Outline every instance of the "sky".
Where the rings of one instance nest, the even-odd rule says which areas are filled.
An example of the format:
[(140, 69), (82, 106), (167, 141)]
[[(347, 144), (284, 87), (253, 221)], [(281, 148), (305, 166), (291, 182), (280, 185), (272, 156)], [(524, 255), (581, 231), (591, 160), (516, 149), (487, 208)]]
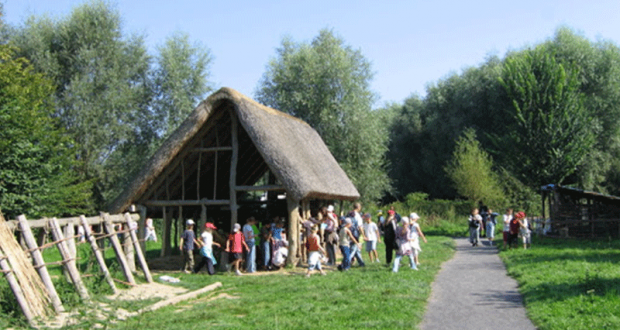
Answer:
[[(370, 88), (379, 95), (375, 108), (394, 102), (402, 103), (410, 95), (426, 95), (426, 87), (466, 68), (479, 65), (492, 55), (503, 57), (506, 52), (538, 44), (552, 37), (558, 27), (567, 26), (591, 40), (606, 40), (620, 44), (620, 0), (578, 1), (573, 0), (467, 1), (419, 1), (415, 0), (373, 1), (360, 0), (268, 1), (206, 0), (196, 1), (176, 0), (117, 0), (110, 2), (120, 11), (125, 34), (136, 33), (144, 35), (149, 52), (155, 56), (157, 46), (163, 44), (166, 38), (179, 31), (188, 33), (191, 40), (209, 49), (213, 57), (210, 79), (216, 87), (231, 87), (252, 98), (269, 61), (274, 58), (283, 38), (287, 36), (298, 42), (309, 42), (324, 28), (330, 29), (354, 49), (359, 49), (364, 57), (371, 62), (375, 74)], [(20, 25), (31, 15), (39, 16), (45, 14), (58, 18), (67, 17), (73, 8), (85, 2), (84, 0), (0, 0), (4, 5), (5, 23)]]

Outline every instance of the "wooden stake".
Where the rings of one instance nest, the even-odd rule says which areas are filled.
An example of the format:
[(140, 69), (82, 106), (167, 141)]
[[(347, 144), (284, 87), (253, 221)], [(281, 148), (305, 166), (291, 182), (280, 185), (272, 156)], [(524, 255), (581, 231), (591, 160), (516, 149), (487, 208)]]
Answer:
[[(125, 231), (123, 234), (123, 243), (122, 245), (124, 249), (125, 256), (128, 262), (129, 267), (132, 273), (136, 273), (135, 257), (134, 246), (133, 241), (132, 241), (130, 232), (133, 232), (131, 231)], [(129, 224), (126, 224), (126, 228), (130, 229)]]
[(49, 222), (51, 229), (52, 235), (55, 241), (58, 241), (56, 245), (62, 258), (66, 272), (69, 276), (77, 291), (83, 301), (89, 301), (90, 299), (87, 289), (81, 279), (80, 274), (77, 268), (75, 260), (65, 240), (56, 218), (52, 218)]
[[(75, 238), (73, 239), (66, 240), (68, 248), (72, 258), (76, 258), (77, 252), (76, 247)], [(64, 226), (64, 237), (71, 237), (75, 236), (75, 228), (73, 223), (70, 223)]]
[(91, 248), (96, 258), (102, 272), (107, 282), (110, 286), (114, 294), (118, 292), (118, 291), (112, 278), (107, 267), (103, 256), (100, 251), (95, 238), (92, 234), (88, 221), (84, 215), (80, 216), (81, 224), (83, 227), (86, 239), (87, 239), (91, 246)]
[(17, 301), (21, 308), (26, 318), (31, 325), (35, 318), (33, 313), (30, 308), (26, 298), (15, 276), (3, 254), (0, 250), (0, 268), (4, 273), (9, 285), (15, 296)]
[(31, 255), (33, 259), (33, 263), (47, 290), (50, 296), (54, 309), (57, 313), (61, 313), (65, 311), (61, 301), (54, 286), (45, 264), (43, 257), (37, 246), (36, 241), (28, 223), (28, 221), (24, 215), (19, 215), (18, 218), (19, 225), (27, 245), (31, 251)]
[[(138, 257), (138, 260), (143, 271), (146, 279), (148, 283), (152, 283), (153, 281), (149, 268), (142, 250), (137, 236), (135, 230), (130, 230), (130, 237), (133, 243), (134, 249)], [(125, 213), (125, 217), (128, 228), (133, 228), (136, 226), (131, 217), (129, 213)]]
[(121, 269), (127, 281), (133, 285), (136, 285), (136, 283), (126, 258), (122, 247), (119, 241), (111, 221), (107, 219), (107, 214), (103, 213), (102, 216), (104, 220), (103, 226), (107, 234), (111, 235), (108, 237), (116, 254), (117, 259), (120, 265), (121, 265)]

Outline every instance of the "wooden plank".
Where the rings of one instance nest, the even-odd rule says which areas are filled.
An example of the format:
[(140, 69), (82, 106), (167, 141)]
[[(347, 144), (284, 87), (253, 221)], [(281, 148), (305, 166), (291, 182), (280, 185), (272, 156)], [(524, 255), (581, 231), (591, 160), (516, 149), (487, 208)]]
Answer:
[[(148, 283), (152, 283), (153, 281), (151, 273), (145, 258), (138, 238), (135, 230), (130, 230), (130, 237), (134, 247), (134, 251), (138, 258), (140, 266), (144, 273), (146, 279)], [(137, 225), (132, 219), (129, 213), (125, 213), (126, 221), (128, 228), (135, 228)]]
[(207, 147), (209, 148), (203, 147), (197, 147), (192, 149), (191, 152), (210, 153), (225, 151), (232, 151), (233, 149), (233, 147), (229, 146), (222, 146), (220, 147)]
[[(56, 244), (63, 261), (66, 272), (69, 276), (71, 281), (74, 285), (80, 297), (84, 301), (91, 301), (85, 285), (82, 281), (74, 258), (67, 243), (64, 239), (64, 236), (56, 218), (49, 219), (53, 239), (58, 242)], [(72, 238), (71, 241), (75, 242)]]
[[(117, 259), (121, 267), (121, 270), (125, 276), (126, 280), (132, 285), (136, 285), (136, 283), (130, 268), (127, 261), (122, 247), (117, 236), (113, 226), (112, 222), (106, 220), (103, 225), (106, 233), (110, 235), (108, 238), (112, 244), (112, 246), (116, 254)], [(101, 215), (105, 220), (107, 216), (105, 213)]]
[[(56, 219), (61, 227), (69, 224), (73, 224), (75, 226), (81, 225), (82, 223), (81, 217), (69, 217), (65, 218)], [(48, 219), (44, 218), (43, 219), (29, 220), (28, 221), (30, 228), (46, 228)], [(98, 225), (102, 223), (103, 219), (99, 216), (92, 217), (87, 217), (86, 219), (90, 225)], [(116, 214), (114, 215), (110, 215), (109, 218), (113, 223), (124, 223), (124, 218), (123, 214)], [(14, 230), (19, 227), (19, 222), (16, 220), (6, 220), (9, 229)], [(137, 220), (140, 216), (136, 214), (132, 214), (132, 219)]]
[(45, 266), (45, 262), (40, 251), (37, 246), (35, 238), (32, 232), (28, 221), (24, 215), (19, 215), (18, 217), (19, 227), (26, 242), (27, 247), (31, 250), (31, 255), (33, 259), (33, 263), (47, 290), (50, 296), (54, 309), (57, 313), (61, 313), (65, 311), (61, 301), (51, 279), (48, 271)]
[(280, 185), (262, 185), (260, 186), (235, 186), (235, 190), (238, 191), (285, 191), (284, 187)]
[(112, 288), (113, 293), (117, 293), (118, 291), (113, 280), (107, 267), (103, 256), (98, 246), (95, 238), (92, 234), (88, 220), (85, 216), (81, 216), (83, 229), (84, 229), (85, 236), (90, 245), (93, 252), (95, 256), (101, 270), (108, 284)]
[(200, 200), (155, 200), (143, 201), (142, 204), (146, 206), (161, 207), (167, 207), (188, 206), (197, 206), (204, 205), (208, 206), (225, 205), (229, 205), (229, 200), (216, 200), (202, 199)]
[(32, 325), (35, 318), (34, 314), (31, 310), (27, 300), (8, 262), (0, 249), (0, 268), (3, 272), (15, 297), (27, 320)]
[(231, 127), (232, 149), (232, 154), (230, 167), (229, 186), (229, 194), (231, 218), (230, 231), (232, 232), (234, 224), (238, 222), (238, 209), (235, 186), (236, 186), (236, 175), (239, 152), (238, 135), (238, 122), (235, 114), (233, 110), (229, 110), (231, 121)]

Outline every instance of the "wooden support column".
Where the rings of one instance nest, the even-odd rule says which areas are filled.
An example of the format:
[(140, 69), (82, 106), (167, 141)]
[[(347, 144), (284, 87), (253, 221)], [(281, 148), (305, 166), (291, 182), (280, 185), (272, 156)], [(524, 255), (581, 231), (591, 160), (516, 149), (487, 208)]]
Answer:
[(24, 294), (9, 264), (0, 249), (0, 268), (5, 275), (11, 289), (26, 318), (31, 325), (35, 318), (34, 313), (31, 309), (27, 299)]
[[(132, 230), (129, 232), (131, 241), (133, 245), (135, 253), (137, 256), (141, 267), (145, 275), (145, 277), (148, 283), (152, 283), (153, 281), (150, 271), (142, 250), (135, 230)], [(137, 225), (132, 219), (129, 213), (125, 213), (125, 218), (128, 228), (135, 228)]]
[(162, 242), (161, 257), (167, 256), (171, 255), (170, 231), (171, 227), (172, 217), (172, 213), (170, 208), (164, 207), (163, 210), (163, 225), (162, 236), (161, 238)]
[(31, 251), (34, 266), (37, 270), (50, 296), (54, 309), (57, 313), (61, 313), (65, 311), (61, 301), (56, 290), (46, 267), (45, 262), (39, 249), (34, 236), (28, 223), (28, 221), (24, 215), (19, 215), (17, 219), (25, 241), (27, 246)]
[[(140, 218), (138, 222), (138, 229), (137, 236), (140, 243), (141, 250), (145, 252), (146, 254), (146, 243), (144, 239), (145, 237), (146, 228), (147, 209), (146, 207), (142, 205), (138, 205), (139, 215), (140, 213)], [(141, 241), (139, 240), (142, 239)]]
[(238, 121), (236, 116), (233, 110), (230, 110), (231, 122), (232, 151), (231, 163), (230, 168), (229, 188), (230, 199), (230, 206), (231, 218), (230, 231), (232, 232), (234, 224), (238, 223), (238, 207), (237, 203), (236, 182), (236, 176), (239, 152), (238, 137)]
[[(76, 265), (75, 259), (70, 250), (56, 218), (52, 218), (49, 222), (53, 238), (57, 242), (56, 244), (63, 261), (63, 265), (71, 281), (74, 285), (80, 297), (84, 301), (89, 301), (90, 299), (87, 289), (83, 282), (82, 282), (80, 274)], [(74, 242), (74, 238), (69, 238), (69, 240)], [(67, 226), (73, 226), (72, 224)]]
[(207, 220), (207, 208), (205, 204), (201, 205), (201, 224), (205, 224)]
[(102, 216), (104, 220), (103, 225), (107, 234), (111, 236), (107, 237), (110, 241), (114, 250), (122, 271), (127, 281), (128, 282), (133, 285), (136, 285), (136, 283), (132, 273), (130, 269), (122, 247), (113, 226), (112, 222), (108, 218), (108, 214), (103, 213)]
[(80, 220), (84, 230), (85, 236), (90, 245), (93, 252), (94, 253), (100, 268), (108, 284), (111, 288), (115, 295), (118, 291), (107, 267), (105, 263), (105, 260), (97, 243), (95, 238), (92, 233), (88, 221), (84, 215), (80, 215)]
[(289, 216), (288, 230), (289, 250), (287, 264), (293, 267), (297, 266), (299, 259), (297, 255), (297, 251), (299, 246), (299, 201), (292, 198), (291, 196), (287, 195), (288, 216)]
[(76, 238), (73, 238), (75, 235), (75, 226), (73, 222), (74, 221), (70, 221), (64, 228), (64, 237), (69, 238), (71, 238), (66, 241), (70, 253), (73, 258), (76, 258), (77, 254), (76, 248), (76, 244), (75, 242)]
[[(132, 273), (136, 272), (134, 244), (131, 238), (131, 232), (128, 231), (123, 233), (123, 248), (128, 264), (129, 267)], [(129, 224), (125, 224), (124, 228), (129, 229)]]

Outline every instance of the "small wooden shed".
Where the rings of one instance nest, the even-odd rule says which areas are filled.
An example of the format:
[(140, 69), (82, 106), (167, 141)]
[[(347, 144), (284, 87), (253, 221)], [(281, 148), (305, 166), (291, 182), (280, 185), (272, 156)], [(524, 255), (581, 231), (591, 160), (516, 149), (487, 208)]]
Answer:
[[(541, 187), (541, 193), (543, 201), (543, 218), (546, 218), (548, 213), (549, 224), (551, 224), (550, 233), (560, 234), (562, 231), (569, 236), (578, 237), (620, 237), (620, 197), (602, 194), (595, 192), (572, 188), (554, 184), (550, 184)], [(548, 206), (548, 210), (545, 210), (545, 206)]]
[(109, 208), (112, 213), (122, 212), (134, 205), (138, 206), (143, 217), (160, 217), (164, 219), (162, 256), (170, 253), (170, 234), (172, 218), (180, 219), (195, 218), (202, 224), (208, 219), (216, 218), (221, 228), (231, 228), (242, 216), (249, 215), (258, 208), (272, 210), (272, 214), (279, 212), (289, 218), (289, 259), (294, 259), (299, 245), (299, 216), (309, 217), (310, 200), (355, 200), (359, 198), (359, 193), (332, 155), (317, 132), (302, 120), (258, 103), (230, 88), (222, 88), (203, 101), (165, 142)]

